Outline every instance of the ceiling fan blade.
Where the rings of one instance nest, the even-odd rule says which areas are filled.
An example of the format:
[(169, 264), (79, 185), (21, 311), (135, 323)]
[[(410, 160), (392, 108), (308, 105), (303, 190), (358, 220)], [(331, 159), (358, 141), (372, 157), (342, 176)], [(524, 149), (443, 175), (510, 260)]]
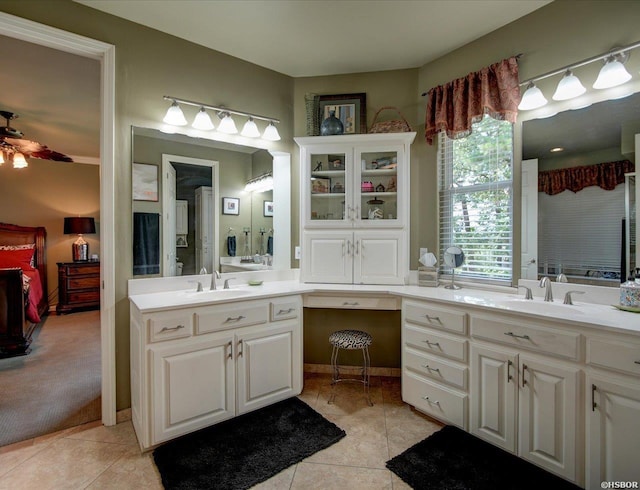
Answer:
[(6, 137), (4, 141), (13, 146), (15, 150), (28, 157), (40, 159), (67, 162), (73, 162), (72, 158), (66, 155), (50, 149), (46, 146), (34, 141), (24, 139), (10, 138)]

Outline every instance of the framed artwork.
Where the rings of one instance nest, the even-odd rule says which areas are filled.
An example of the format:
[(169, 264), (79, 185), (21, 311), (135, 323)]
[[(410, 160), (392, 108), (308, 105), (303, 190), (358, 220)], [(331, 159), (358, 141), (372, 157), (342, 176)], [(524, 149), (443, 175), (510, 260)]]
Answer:
[(311, 194), (324, 193), (329, 193), (331, 188), (331, 178), (314, 178), (311, 182)]
[(222, 200), (222, 214), (231, 215), (239, 215), (239, 206), (240, 202), (239, 198), (223, 197)]
[(139, 201), (158, 201), (158, 166), (151, 164), (133, 163), (132, 190), (133, 199)]
[(343, 122), (344, 130), (344, 134), (363, 134), (367, 132), (366, 123), (366, 93), (356, 93), (352, 94), (320, 95), (318, 100), (320, 117), (320, 122), (329, 117), (330, 111), (335, 111), (335, 116)]
[(274, 215), (273, 206), (273, 202), (271, 201), (263, 201), (263, 216), (266, 217), (273, 217)]

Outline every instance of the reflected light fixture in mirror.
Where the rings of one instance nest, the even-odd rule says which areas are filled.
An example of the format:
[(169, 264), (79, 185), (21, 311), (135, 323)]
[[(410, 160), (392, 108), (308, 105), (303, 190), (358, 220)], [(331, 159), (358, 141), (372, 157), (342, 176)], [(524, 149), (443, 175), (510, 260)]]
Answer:
[(210, 105), (169, 96), (164, 96), (165, 100), (173, 101), (162, 121), (167, 124), (177, 126), (183, 126), (188, 124), (179, 104), (195, 106), (200, 108), (195, 117), (192, 127), (199, 130), (207, 131), (215, 129), (206, 109), (215, 110), (221, 120), (216, 131), (227, 134), (237, 134), (238, 132), (236, 125), (232, 115), (236, 115), (249, 118), (243, 126), (241, 135), (247, 137), (256, 138), (260, 137), (260, 132), (255, 121), (255, 119), (269, 122), (262, 135), (263, 139), (269, 141), (278, 141), (281, 139), (275, 124), (281, 122), (277, 119), (273, 118), (230, 109), (228, 108)]
[(272, 172), (268, 172), (250, 180), (246, 184), (244, 190), (247, 192), (264, 192), (272, 190), (274, 186), (273, 181), (273, 176)]

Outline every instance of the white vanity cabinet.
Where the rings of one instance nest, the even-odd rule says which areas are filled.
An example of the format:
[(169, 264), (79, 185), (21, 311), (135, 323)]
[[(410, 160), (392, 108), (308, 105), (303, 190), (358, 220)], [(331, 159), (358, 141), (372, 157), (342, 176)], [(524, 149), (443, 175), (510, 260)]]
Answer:
[(638, 481), (640, 473), (638, 458), (640, 451), (640, 385), (638, 381), (640, 374), (640, 340), (620, 334), (604, 337), (595, 335), (587, 337), (587, 363), (589, 367), (586, 379), (586, 397), (587, 429), (586, 440), (587, 454), (586, 489), (601, 488), (600, 484), (604, 481)]
[(302, 303), (299, 295), (263, 300), (248, 300), (149, 313), (143, 313), (131, 306), (131, 353), (132, 419), (141, 447), (146, 449), (179, 436), (299, 394), (302, 389)]
[(471, 417), (470, 432), (494, 444), (565, 478), (578, 483), (582, 482), (582, 405), (580, 401), (581, 367), (561, 359), (580, 360), (581, 335), (574, 331), (537, 324), (533, 321), (488, 314), (472, 314), (470, 318), (471, 330)]
[(402, 399), (417, 409), (442, 421), (467, 430), (468, 394), (468, 358), (467, 315), (464, 311), (423, 301), (404, 299), (402, 307)]
[(405, 284), (409, 272), (408, 257), (409, 189), (410, 146), (416, 133), (406, 133), (351, 135), (294, 138), (300, 147), (301, 177), (301, 223), (302, 237), (301, 278), (303, 282), (379, 284)]

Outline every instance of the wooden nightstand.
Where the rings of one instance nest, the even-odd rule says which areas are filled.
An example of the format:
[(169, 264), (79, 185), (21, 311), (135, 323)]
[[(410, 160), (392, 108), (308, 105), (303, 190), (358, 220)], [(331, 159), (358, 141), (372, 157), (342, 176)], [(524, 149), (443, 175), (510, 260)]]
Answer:
[(70, 312), (77, 309), (99, 309), (100, 305), (100, 262), (96, 261), (82, 262), (58, 263), (58, 302), (56, 310), (58, 314), (62, 314)]

